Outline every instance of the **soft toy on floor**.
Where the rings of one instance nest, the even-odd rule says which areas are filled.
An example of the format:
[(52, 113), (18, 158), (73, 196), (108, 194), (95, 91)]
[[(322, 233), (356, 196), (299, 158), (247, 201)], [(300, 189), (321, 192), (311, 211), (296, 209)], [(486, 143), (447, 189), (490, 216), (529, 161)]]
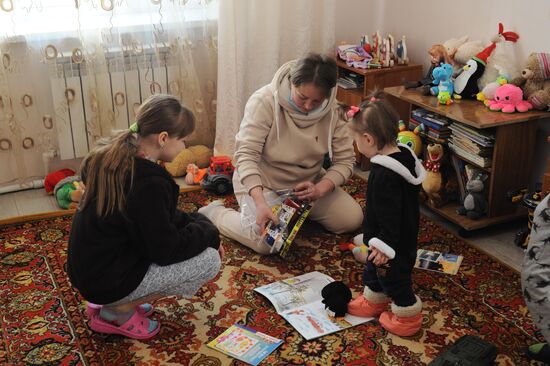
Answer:
[(196, 145), (185, 149), (180, 152), (172, 162), (166, 163), (164, 165), (166, 169), (172, 176), (177, 177), (184, 176), (187, 172), (187, 168), (189, 164), (195, 164), (200, 168), (204, 168), (208, 167), (210, 160), (212, 156), (212, 150), (206, 146), (202, 145)]
[(55, 185), (54, 190), (54, 194), (56, 198), (57, 203), (60, 208), (67, 209), (76, 209), (83, 196), (85, 187), (79, 176), (74, 176), (69, 176), (61, 180)]
[(512, 83), (518, 86), (522, 87), (525, 98), (532, 104), (535, 109), (544, 110), (548, 108), (550, 104), (550, 53), (531, 53), (527, 60), (525, 69), (524, 67), (521, 77), (512, 80)]
[(352, 300), (352, 295), (351, 291), (343, 282), (339, 281), (335, 281), (328, 284), (322, 289), (321, 294), (323, 298), (322, 302), (329, 313), (333, 317), (344, 317), (347, 312), (348, 303)]
[(512, 113), (516, 111), (521, 112), (525, 112), (533, 108), (532, 104), (528, 101), (523, 101), (523, 94), (522, 89), (512, 84), (504, 84), (496, 90), (495, 94), (494, 99), (488, 102), (488, 106), (490, 110), (495, 111), (500, 111), (506, 113)]
[(352, 251), (352, 254), (357, 262), (365, 264), (367, 260), (368, 254), (368, 248), (363, 242), (363, 234), (359, 234), (353, 238), (353, 242), (340, 243), (339, 248), (344, 251), (348, 250)]

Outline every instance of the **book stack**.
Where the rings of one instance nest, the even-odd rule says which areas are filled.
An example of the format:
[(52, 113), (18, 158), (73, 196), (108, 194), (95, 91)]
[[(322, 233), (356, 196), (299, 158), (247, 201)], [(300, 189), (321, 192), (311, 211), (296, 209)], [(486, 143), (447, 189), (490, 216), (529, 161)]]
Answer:
[(449, 147), (454, 153), (476, 165), (483, 168), (489, 168), (492, 164), (492, 157), (495, 137), (491, 130), (480, 130), (458, 122), (453, 122), (450, 127), (452, 133), (449, 139)]
[(364, 85), (364, 77), (345, 69), (340, 69), (340, 76), (337, 81), (338, 85), (344, 89), (353, 89), (362, 88)]
[(449, 128), (450, 122), (446, 117), (433, 113), (421, 108), (412, 111), (409, 123), (409, 129), (414, 130), (418, 125), (423, 124), (424, 126), (424, 131), (419, 134), (429, 143), (436, 143), (445, 144), (451, 134), (451, 130)]

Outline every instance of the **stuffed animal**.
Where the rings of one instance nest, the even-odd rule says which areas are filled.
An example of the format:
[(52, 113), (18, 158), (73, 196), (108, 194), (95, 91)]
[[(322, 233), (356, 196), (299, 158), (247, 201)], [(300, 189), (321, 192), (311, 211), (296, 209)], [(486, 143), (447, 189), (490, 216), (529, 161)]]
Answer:
[(453, 174), (447, 164), (444, 164), (444, 147), (440, 144), (432, 144), (434, 143), (428, 145), (427, 150), (428, 159), (424, 161), (424, 166), (426, 170), (426, 177), (422, 184), (423, 191), (421, 194), (421, 199), (427, 200), (430, 205), (434, 207), (440, 207), (449, 201), (457, 192), (458, 183), (455, 178), (456, 174)]
[(483, 181), (478, 177), (474, 177), (466, 183), (466, 188), (467, 194), (465, 198), (462, 206), (457, 209), (458, 214), (466, 216), (471, 219), (477, 219), (486, 213), (487, 209), (487, 202), (483, 193), (484, 187)]
[(367, 262), (368, 252), (368, 248), (363, 242), (363, 234), (358, 234), (353, 238), (353, 242), (346, 242), (339, 244), (340, 250), (345, 251), (350, 250), (357, 261), (364, 264)]
[(544, 110), (548, 108), (550, 104), (550, 53), (531, 53), (527, 60), (526, 65), (521, 74), (521, 77), (512, 80), (512, 83), (518, 86), (522, 87), (524, 96), (533, 106), (535, 109)]
[(397, 142), (406, 145), (414, 151), (418, 157), (422, 152), (422, 141), (419, 135), (425, 128), (423, 124), (418, 125), (413, 131), (409, 131), (405, 125), (403, 121), (399, 121), (399, 131), (397, 139)]
[(433, 69), (433, 77), (434, 79), (433, 84), (436, 85), (429, 90), (433, 95), (437, 95), (440, 104), (450, 105), (452, 102), (451, 98), (454, 90), (453, 86), (453, 82), (451, 79), (453, 72), (453, 67), (449, 64), (445, 63)]
[(62, 169), (60, 170), (49, 173), (45, 178), (44, 181), (44, 187), (46, 191), (49, 195), (54, 193), (54, 189), (57, 183), (63, 179), (70, 176), (74, 176), (76, 172), (70, 169)]
[(503, 24), (499, 23), (499, 30), (497, 35), (492, 39), (491, 44), (482, 51), (468, 61), (464, 67), (464, 71), (456, 77), (454, 85), (456, 99), (464, 98), (475, 99), (479, 91), (478, 81), (484, 73), (487, 63), (488, 58), (496, 47), (496, 44), (504, 40), (507, 41), (516, 42), (519, 37), (515, 32), (504, 32)]
[(351, 291), (343, 282), (339, 281), (335, 281), (328, 284), (322, 289), (321, 294), (323, 298), (322, 303), (325, 304), (325, 308), (331, 317), (344, 317), (347, 312), (348, 303), (351, 301), (352, 295)]
[(533, 108), (532, 104), (528, 101), (523, 101), (523, 93), (521, 88), (512, 84), (504, 84), (496, 90), (494, 100), (489, 101), (488, 104), (489, 109), (495, 111), (501, 111), (505, 113), (512, 113), (516, 111), (521, 112), (525, 112)]
[(57, 203), (60, 208), (67, 209), (73, 209), (77, 208), (79, 203), (81, 200), (84, 193), (84, 185), (81, 180), (79, 176), (68, 176), (57, 183), (54, 188), (54, 194), (56, 198)]
[(177, 177), (184, 176), (187, 172), (187, 168), (189, 164), (195, 164), (200, 168), (204, 168), (208, 167), (213, 150), (203, 145), (195, 145), (197, 146), (192, 146), (181, 151), (172, 162), (166, 163), (164, 165), (166, 169), (172, 176)]
[(481, 41), (468, 41), (468, 36), (463, 37), (458, 39), (451, 39), (444, 42), (443, 44), (449, 56), (451, 62), (450, 63), (453, 67), (454, 72), (453, 75), (455, 77), (459, 75), (467, 61), (478, 53), (482, 51), (484, 47), (482, 46)]
[(494, 99), (496, 91), (499, 87), (507, 83), (509, 79), (505, 76), (499, 76), (496, 80), (488, 84), (476, 95), (476, 99), (483, 102), (487, 107), (490, 100)]

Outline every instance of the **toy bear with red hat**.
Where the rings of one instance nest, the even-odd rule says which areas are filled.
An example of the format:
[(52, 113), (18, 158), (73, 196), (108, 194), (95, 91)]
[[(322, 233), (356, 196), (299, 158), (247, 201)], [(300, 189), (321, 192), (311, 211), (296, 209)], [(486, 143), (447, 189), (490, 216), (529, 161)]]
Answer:
[(485, 71), (487, 60), (496, 47), (496, 44), (503, 40), (508, 41), (515, 42), (519, 39), (519, 35), (514, 32), (505, 32), (502, 23), (499, 23), (499, 32), (492, 40), (490, 45), (469, 60), (464, 67), (464, 71), (459, 75), (456, 78), (454, 82), (454, 95), (455, 99), (467, 98), (470, 99), (475, 99), (478, 92), (479, 92), (478, 81)]

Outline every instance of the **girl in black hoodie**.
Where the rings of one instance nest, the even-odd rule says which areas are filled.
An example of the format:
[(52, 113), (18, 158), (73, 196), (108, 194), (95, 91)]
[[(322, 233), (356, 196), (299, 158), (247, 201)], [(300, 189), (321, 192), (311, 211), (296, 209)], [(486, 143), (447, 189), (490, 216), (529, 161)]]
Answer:
[(148, 317), (153, 313), (151, 302), (163, 296), (176, 295), (190, 297), (206, 282), (213, 278), (220, 270), (223, 252), (216, 227), (205, 217), (196, 213), (187, 214), (177, 208), (179, 187), (165, 169), (155, 162), (160, 161), (171, 162), (185, 146), (183, 139), (194, 130), (194, 114), (171, 95), (153, 95), (140, 106), (135, 123), (109, 140), (100, 141), (82, 162), (81, 173), (87, 191), (74, 217), (69, 240), (68, 257), (68, 272), (72, 283), (89, 303), (90, 327), (97, 332), (118, 334), (139, 339), (147, 339), (158, 333), (161, 325)]

